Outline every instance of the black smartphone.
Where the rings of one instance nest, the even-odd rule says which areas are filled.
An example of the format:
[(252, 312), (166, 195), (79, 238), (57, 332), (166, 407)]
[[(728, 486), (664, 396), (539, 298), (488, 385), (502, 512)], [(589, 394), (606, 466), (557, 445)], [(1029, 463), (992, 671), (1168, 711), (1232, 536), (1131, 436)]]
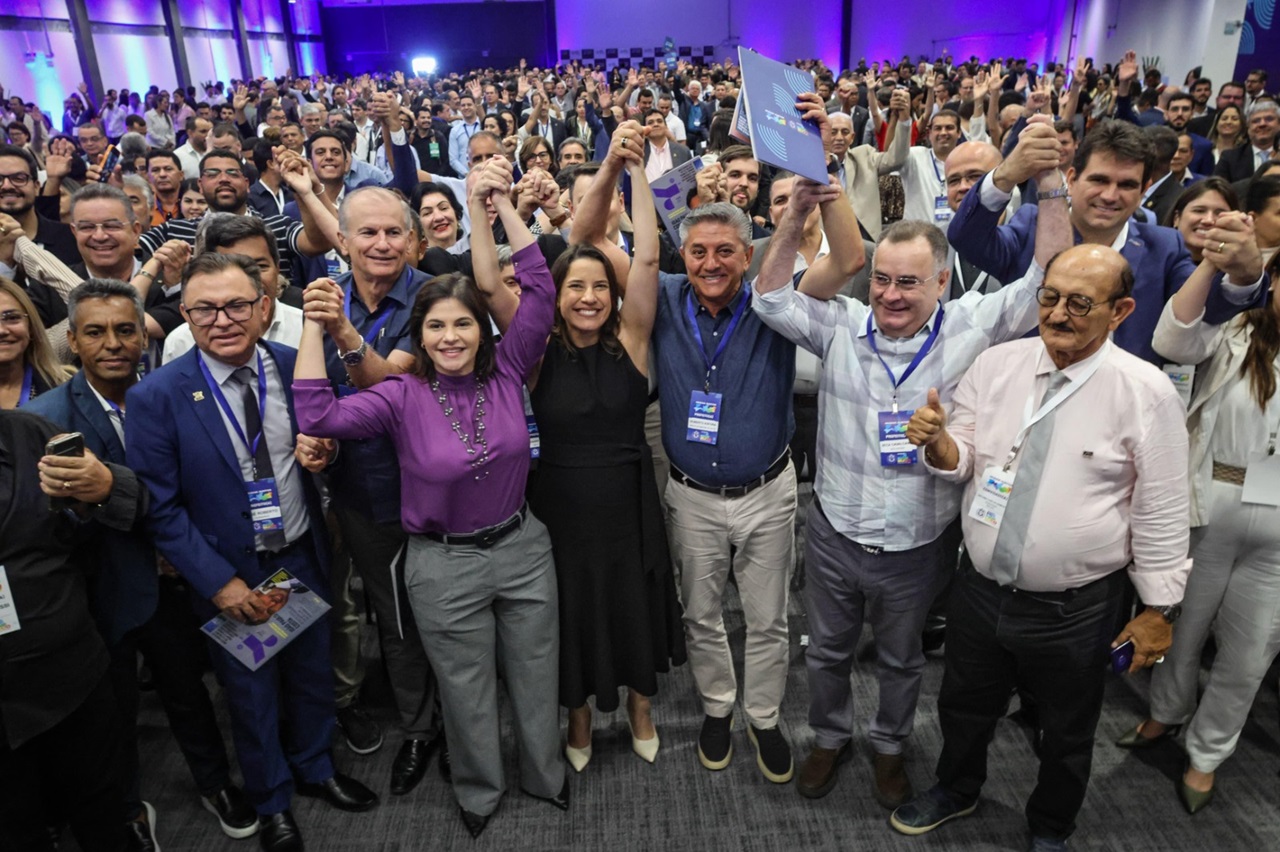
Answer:
[[(83, 434), (75, 432), (57, 436), (46, 443), (46, 455), (70, 457), (83, 457), (85, 447)], [(50, 496), (49, 501), (49, 511), (56, 512), (71, 507), (75, 502), (72, 498)]]
[(98, 181), (105, 184), (110, 178), (120, 160), (121, 156), (119, 150), (116, 146), (112, 145), (108, 149), (104, 158)]
[(1117, 674), (1124, 674), (1128, 671), (1134, 656), (1134, 643), (1130, 640), (1111, 650), (1111, 660), (1113, 671)]

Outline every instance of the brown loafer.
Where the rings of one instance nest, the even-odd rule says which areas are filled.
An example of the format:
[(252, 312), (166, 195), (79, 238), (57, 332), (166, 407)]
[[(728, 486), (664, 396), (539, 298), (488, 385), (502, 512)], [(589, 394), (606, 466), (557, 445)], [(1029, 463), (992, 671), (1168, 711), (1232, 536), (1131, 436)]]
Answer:
[(815, 799), (825, 796), (835, 787), (838, 779), (838, 766), (849, 758), (851, 751), (851, 744), (847, 742), (838, 749), (813, 747), (802, 765), (797, 780), (797, 790), (803, 796)]
[(874, 757), (875, 787), (875, 798), (880, 805), (888, 809), (895, 809), (914, 798), (914, 791), (905, 771), (904, 759), (901, 754), (882, 754), (877, 753)]

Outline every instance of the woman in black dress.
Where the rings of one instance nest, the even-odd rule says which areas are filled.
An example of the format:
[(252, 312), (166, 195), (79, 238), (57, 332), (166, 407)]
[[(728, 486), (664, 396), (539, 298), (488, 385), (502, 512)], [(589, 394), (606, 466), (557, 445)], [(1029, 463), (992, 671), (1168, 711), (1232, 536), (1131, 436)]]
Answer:
[(561, 619), (560, 701), (569, 711), (566, 758), (580, 772), (591, 758), (591, 709), (586, 700), (594, 694), (599, 711), (617, 710), (619, 687), (628, 687), (627, 708), (634, 752), (653, 763), (660, 743), (650, 715), (650, 697), (657, 693), (657, 673), (684, 662), (685, 653), (680, 614), (653, 468), (643, 429), (647, 401), (649, 340), (658, 301), (658, 227), (654, 204), (643, 170), (643, 128), (631, 121), (618, 129), (598, 180), (613, 181), (624, 165), (631, 175), (636, 250), (626, 277), (626, 297), (618, 309), (621, 290), (615, 267), (627, 268), (625, 255), (615, 247), (574, 246), (557, 260), (552, 273), (557, 286), (556, 326), (540, 370), (529, 380), (541, 444), (539, 466), (530, 482), (529, 499), (534, 512), (549, 527), (557, 569)]

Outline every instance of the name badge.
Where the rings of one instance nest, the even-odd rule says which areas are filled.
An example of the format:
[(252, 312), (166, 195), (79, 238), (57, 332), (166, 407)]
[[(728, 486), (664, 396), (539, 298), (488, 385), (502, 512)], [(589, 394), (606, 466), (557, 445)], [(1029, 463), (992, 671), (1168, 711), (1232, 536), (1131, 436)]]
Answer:
[(1185, 407), (1189, 406), (1191, 398), (1196, 366), (1192, 365), (1165, 364), (1163, 370), (1172, 382), (1179, 395)]
[(949, 222), (953, 216), (953, 212), (949, 206), (947, 197), (945, 195), (935, 196), (935, 210), (934, 217), (936, 222)]
[(6, 571), (4, 566), (0, 566), (0, 635), (6, 634), (18, 631), (21, 627)]
[(429, 143), (429, 157), (438, 159), (440, 155), (440, 147), (438, 143), (433, 141)]
[(912, 412), (908, 411), (893, 412), (889, 411), (879, 411), (878, 416), (879, 426), (878, 430), (881, 465), (886, 467), (915, 465), (918, 461), (918, 449), (906, 437), (907, 428)]
[(691, 397), (687, 427), (687, 441), (716, 446), (722, 406), (722, 394), (696, 391), (691, 392)]
[(1015, 472), (1005, 472), (1000, 466), (990, 466), (984, 471), (969, 511), (969, 516), (994, 529), (998, 529), (1005, 514), (1013, 487)]
[(326, 256), (325, 265), (326, 263), (326, 275), (330, 278), (337, 278), (342, 274), (341, 263), (334, 252), (330, 251)]
[(283, 515), (275, 478), (265, 478), (244, 483), (249, 497), (251, 518), (255, 534), (260, 534), (284, 530)]
[(540, 439), (538, 427), (535, 418), (532, 414), (526, 414), (526, 420), (530, 441), (530, 452), (531, 458), (536, 459), (540, 457)]
[(1248, 461), (1242, 496), (1242, 503), (1263, 505), (1275, 507), (1280, 505), (1280, 455), (1258, 452), (1251, 455)]

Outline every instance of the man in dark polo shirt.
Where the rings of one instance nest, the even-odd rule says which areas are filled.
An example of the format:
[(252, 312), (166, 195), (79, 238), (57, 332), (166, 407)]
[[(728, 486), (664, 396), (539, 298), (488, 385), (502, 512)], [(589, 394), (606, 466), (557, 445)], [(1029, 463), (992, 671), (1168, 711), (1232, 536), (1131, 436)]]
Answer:
[[(787, 598), (796, 505), (796, 475), (787, 450), (794, 422), (791, 405), (796, 346), (766, 327), (750, 307), (752, 295), (744, 276), (751, 260), (751, 223), (739, 207), (721, 201), (696, 208), (681, 223), (682, 252), (688, 275), (661, 274), (658, 310), (653, 335), (661, 402), (663, 443), (671, 463), (671, 480), (666, 490), (672, 548), (681, 581), (689, 656), (706, 715), (699, 738), (699, 759), (708, 770), (724, 769), (732, 758), (731, 722), (737, 687), (722, 615), (723, 590), (729, 571), (734, 569), (746, 619), (744, 709), (762, 773), (773, 783), (787, 783), (794, 773), (790, 747), (777, 727), (788, 662)], [(862, 245), (832, 246), (830, 297), (862, 263)]]

